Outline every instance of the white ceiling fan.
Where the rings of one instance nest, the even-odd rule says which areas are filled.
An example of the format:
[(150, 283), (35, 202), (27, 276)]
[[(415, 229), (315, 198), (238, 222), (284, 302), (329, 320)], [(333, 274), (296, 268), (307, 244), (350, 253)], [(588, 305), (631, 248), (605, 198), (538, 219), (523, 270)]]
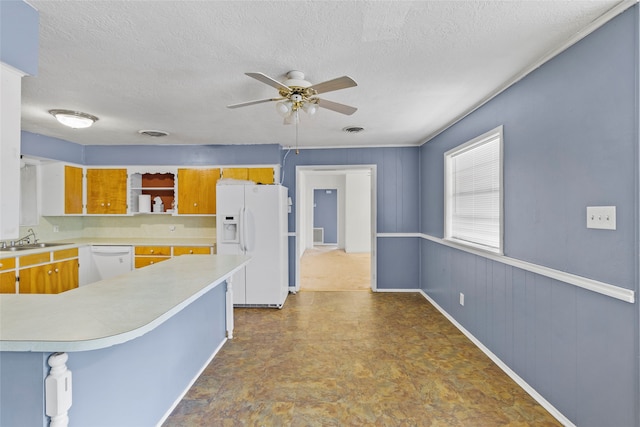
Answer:
[(227, 108), (236, 108), (268, 102), (277, 101), (276, 110), (285, 118), (284, 124), (298, 123), (298, 113), (300, 109), (311, 115), (315, 114), (318, 107), (328, 109), (346, 115), (351, 115), (356, 112), (358, 108), (320, 98), (316, 95), (328, 92), (357, 86), (356, 82), (350, 77), (344, 76), (316, 84), (312, 84), (304, 79), (304, 73), (295, 70), (287, 73), (287, 80), (280, 82), (262, 73), (256, 72), (244, 74), (277, 89), (280, 97), (263, 99), (228, 105)]

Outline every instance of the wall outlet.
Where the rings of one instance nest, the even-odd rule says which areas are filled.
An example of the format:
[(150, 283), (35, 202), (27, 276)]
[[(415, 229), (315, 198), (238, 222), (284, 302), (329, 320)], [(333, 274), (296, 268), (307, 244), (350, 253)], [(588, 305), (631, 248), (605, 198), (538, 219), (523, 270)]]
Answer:
[(616, 206), (593, 206), (591, 207), (587, 207), (587, 228), (594, 229), (601, 229), (616, 230)]
[(53, 225), (53, 232), (55, 233), (59, 232), (59, 226), (57, 225)]
[(176, 230), (176, 226), (174, 225), (170, 225), (169, 227), (169, 231), (172, 232), (174, 232)]
[(464, 304), (464, 297), (465, 297), (463, 293), (461, 292), (459, 295), (459, 304), (462, 306), (464, 306), (465, 302)]

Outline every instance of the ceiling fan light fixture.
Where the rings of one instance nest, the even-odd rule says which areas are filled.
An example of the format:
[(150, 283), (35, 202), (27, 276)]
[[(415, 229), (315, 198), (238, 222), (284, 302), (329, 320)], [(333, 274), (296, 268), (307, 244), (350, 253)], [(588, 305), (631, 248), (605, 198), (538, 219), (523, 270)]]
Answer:
[(306, 113), (310, 116), (312, 116), (316, 113), (318, 109), (318, 105), (314, 103), (309, 102), (305, 102), (302, 107), (305, 112)]
[(95, 122), (98, 120), (98, 117), (85, 113), (71, 110), (57, 109), (53, 109), (48, 112), (53, 115), (59, 123), (64, 125), (75, 129), (86, 128), (90, 127)]
[(276, 103), (276, 110), (281, 116), (285, 117), (289, 116), (292, 110), (292, 102), (287, 100), (288, 101), (283, 101)]

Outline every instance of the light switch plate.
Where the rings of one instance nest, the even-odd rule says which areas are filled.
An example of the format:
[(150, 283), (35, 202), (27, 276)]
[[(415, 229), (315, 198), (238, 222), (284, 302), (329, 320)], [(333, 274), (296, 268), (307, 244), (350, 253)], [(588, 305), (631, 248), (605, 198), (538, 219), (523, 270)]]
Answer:
[(587, 207), (587, 228), (596, 229), (616, 230), (616, 206), (593, 206), (591, 207)]

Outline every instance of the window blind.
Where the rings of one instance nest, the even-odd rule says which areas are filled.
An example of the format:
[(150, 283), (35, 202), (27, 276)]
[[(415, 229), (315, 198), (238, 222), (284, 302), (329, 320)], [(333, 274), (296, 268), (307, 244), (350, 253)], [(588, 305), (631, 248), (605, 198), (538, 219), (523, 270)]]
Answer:
[(449, 162), (450, 197), (449, 204), (450, 224), (448, 237), (499, 251), (501, 247), (501, 136), (498, 132), (479, 142), (466, 146), (450, 155)]

